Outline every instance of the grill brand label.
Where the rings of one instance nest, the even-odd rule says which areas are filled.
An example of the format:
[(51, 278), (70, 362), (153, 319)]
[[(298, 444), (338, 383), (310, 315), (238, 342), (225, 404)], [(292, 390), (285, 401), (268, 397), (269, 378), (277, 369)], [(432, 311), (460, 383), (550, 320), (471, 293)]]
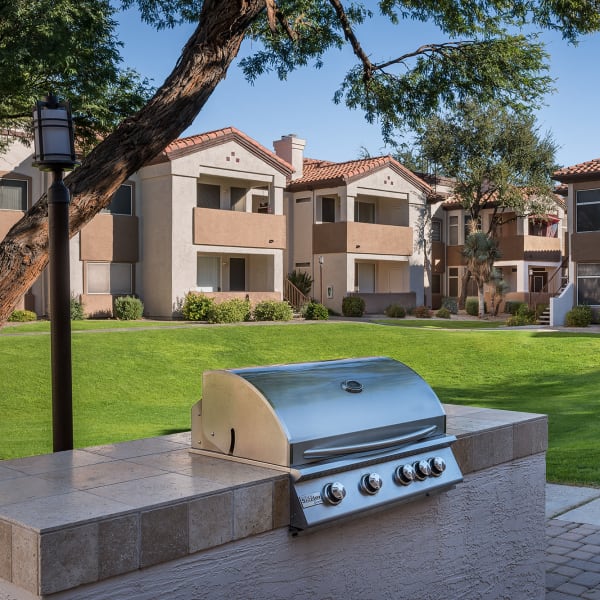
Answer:
[(300, 502), (304, 509), (324, 503), (323, 502), (320, 492), (314, 492), (312, 493), (306, 494), (299, 497)]

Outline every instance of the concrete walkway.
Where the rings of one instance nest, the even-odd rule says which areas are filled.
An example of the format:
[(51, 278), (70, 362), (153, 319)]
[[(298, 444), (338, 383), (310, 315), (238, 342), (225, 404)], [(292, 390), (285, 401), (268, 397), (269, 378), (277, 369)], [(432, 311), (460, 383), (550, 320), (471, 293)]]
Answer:
[(600, 600), (600, 489), (548, 484), (546, 488), (547, 546), (546, 561), (546, 600)]

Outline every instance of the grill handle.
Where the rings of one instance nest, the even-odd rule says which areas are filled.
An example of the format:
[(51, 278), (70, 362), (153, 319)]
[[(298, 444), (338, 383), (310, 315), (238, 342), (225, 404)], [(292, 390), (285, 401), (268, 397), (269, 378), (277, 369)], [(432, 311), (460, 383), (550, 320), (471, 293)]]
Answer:
[(331, 456), (335, 456), (367, 451), (383, 449), (405, 443), (407, 443), (422, 439), (431, 435), (437, 428), (436, 424), (404, 435), (371, 442), (342, 446), (322, 448), (313, 448), (305, 450), (303, 454), (304, 458), (323, 458)]

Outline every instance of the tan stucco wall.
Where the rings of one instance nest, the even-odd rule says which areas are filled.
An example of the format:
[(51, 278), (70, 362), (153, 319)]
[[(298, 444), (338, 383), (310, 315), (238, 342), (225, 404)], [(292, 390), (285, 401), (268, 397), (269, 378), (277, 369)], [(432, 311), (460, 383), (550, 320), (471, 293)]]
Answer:
[(92, 221), (81, 230), (80, 251), (80, 260), (85, 261), (108, 261), (133, 263), (139, 261), (139, 241), (138, 237), (139, 223), (138, 217), (126, 215), (99, 214), (94, 217)]
[(573, 233), (571, 237), (571, 259), (575, 262), (600, 262), (600, 232), (584, 232), (582, 233)]
[(347, 252), (358, 252), (362, 254), (383, 254), (401, 256), (408, 256), (413, 254), (413, 230), (409, 227), (352, 222), (340, 222), (338, 223), (323, 223), (313, 225), (313, 237), (314, 241), (313, 248), (315, 254)]
[(0, 240), (2, 240), (8, 232), (13, 225), (17, 222), (23, 217), (25, 213), (21, 211), (5, 210), (0, 210)]

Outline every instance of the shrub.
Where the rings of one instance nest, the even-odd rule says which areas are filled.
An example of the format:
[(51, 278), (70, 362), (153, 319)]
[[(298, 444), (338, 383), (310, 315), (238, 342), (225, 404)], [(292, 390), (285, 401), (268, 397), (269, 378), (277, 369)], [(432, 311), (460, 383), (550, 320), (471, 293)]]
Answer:
[(392, 304), (387, 307), (384, 312), (388, 317), (393, 318), (405, 318), (406, 314), (406, 310), (403, 306), (396, 304)]
[(520, 301), (506, 301), (504, 311), (514, 316), (518, 314), (517, 313), (520, 307), (524, 305), (526, 306), (526, 304)]
[(214, 306), (214, 301), (202, 294), (192, 292), (188, 292), (185, 297), (182, 309), (182, 312), (186, 320), (197, 321), (207, 320), (207, 316), (209, 312)]
[(293, 317), (293, 311), (290, 305), (287, 301), (260, 301), (255, 307), (253, 313), (254, 319), (257, 321), (290, 321)]
[(412, 311), (412, 315), (417, 318), (431, 318), (432, 314), (431, 310), (427, 307), (422, 305), (415, 307)]
[(295, 270), (287, 275), (288, 280), (294, 285), (306, 296), (310, 294), (313, 284), (313, 280), (311, 276), (307, 273), (303, 271), (297, 271)]
[(479, 302), (478, 298), (470, 297), (466, 299), (465, 310), (468, 315), (475, 316), (479, 316)]
[(85, 320), (85, 314), (84, 307), (83, 303), (76, 299), (77, 298), (72, 297), (70, 301), (70, 316), (71, 320)]
[(442, 307), (436, 312), (435, 316), (438, 318), (446, 319), (450, 319), (451, 317), (451, 312), (448, 308)]
[(521, 326), (533, 324), (535, 323), (536, 319), (535, 311), (529, 309), (528, 305), (524, 303), (519, 303), (520, 305), (517, 310), (515, 315), (509, 318), (506, 322), (506, 326)]
[(232, 323), (246, 321), (250, 320), (251, 314), (251, 306), (249, 300), (245, 300), (234, 298), (218, 304), (213, 304), (207, 313), (206, 318), (210, 323)]
[(589, 306), (583, 305), (579, 305), (567, 312), (565, 324), (571, 327), (586, 327), (591, 324), (593, 315), (592, 310)]
[(35, 312), (27, 310), (14, 310), (8, 318), (8, 322), (24, 322), (33, 321), (37, 320), (37, 315)]
[(139, 298), (128, 296), (116, 298), (114, 304), (114, 316), (120, 320), (136, 320), (141, 318), (143, 313), (143, 304)]
[(458, 303), (457, 298), (453, 297), (443, 297), (442, 300), (442, 308), (449, 310), (451, 314), (458, 315)]
[(304, 318), (308, 320), (327, 320), (329, 317), (329, 312), (327, 308), (323, 305), (319, 303), (315, 302), (309, 302), (305, 307), (304, 314)]
[(365, 308), (365, 300), (357, 296), (345, 296), (342, 301), (342, 314), (347, 317), (360, 317), (364, 314)]

